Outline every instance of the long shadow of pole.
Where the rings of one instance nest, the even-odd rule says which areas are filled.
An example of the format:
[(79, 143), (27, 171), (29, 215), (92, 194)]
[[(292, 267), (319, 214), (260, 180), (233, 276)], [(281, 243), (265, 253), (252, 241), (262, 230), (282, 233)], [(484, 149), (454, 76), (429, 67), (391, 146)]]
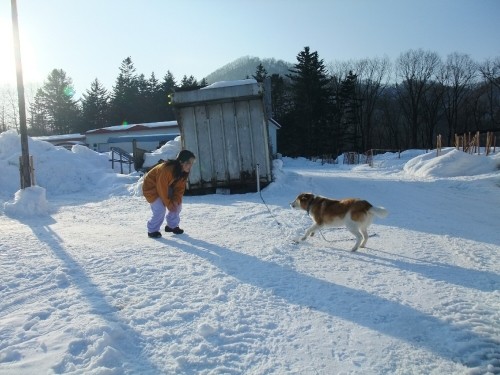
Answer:
[[(28, 225), (39, 240), (47, 245), (68, 270), (68, 278), (71, 284), (78, 288), (83, 298), (90, 304), (91, 309), (88, 313), (97, 315), (103, 319), (120, 338), (120, 340), (115, 340), (108, 346), (115, 345), (114, 350), (119, 351), (119, 356), (123, 361), (115, 365), (126, 373), (156, 374), (161, 372), (156, 366), (143, 356), (141, 344), (143, 340), (140, 334), (124, 322), (120, 317), (117, 309), (106, 302), (106, 296), (100, 291), (98, 286), (93, 282), (78, 262), (73, 259), (71, 255), (67, 252), (62, 244), (63, 240), (48, 226), (53, 223), (52, 218), (48, 218), (45, 223), (41, 223), (39, 219), (32, 223), (25, 221), (25, 225)], [(80, 352), (79, 357), (83, 356)], [(81, 358), (77, 361), (81, 362)]]

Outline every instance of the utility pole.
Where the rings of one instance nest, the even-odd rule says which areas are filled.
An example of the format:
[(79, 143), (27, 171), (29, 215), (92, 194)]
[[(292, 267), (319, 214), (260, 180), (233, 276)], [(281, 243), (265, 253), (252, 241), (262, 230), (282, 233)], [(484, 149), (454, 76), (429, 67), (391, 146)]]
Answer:
[(23, 189), (31, 186), (31, 173), (30, 163), (26, 119), (26, 114), (24, 90), (21, 57), (19, 32), (16, 0), (11, 0), (14, 47), (16, 66), (17, 80), (18, 102), (20, 121), (21, 151), (22, 151), (20, 171), (21, 177), (21, 188)]

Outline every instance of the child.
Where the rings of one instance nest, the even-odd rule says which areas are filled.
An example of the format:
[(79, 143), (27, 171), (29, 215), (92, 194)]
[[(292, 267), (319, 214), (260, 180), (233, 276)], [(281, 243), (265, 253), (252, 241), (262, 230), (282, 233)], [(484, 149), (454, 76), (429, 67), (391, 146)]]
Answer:
[(195, 156), (191, 151), (185, 150), (180, 151), (175, 160), (168, 160), (154, 167), (145, 175), (142, 190), (146, 199), (150, 204), (152, 216), (147, 223), (148, 237), (153, 238), (158, 238), (162, 237), (160, 229), (165, 217), (167, 224), (164, 231), (176, 234), (181, 234), (185, 231), (179, 228), (180, 218), (180, 213), (182, 209), (182, 198), (185, 191), (187, 179), (192, 166), (195, 160)]

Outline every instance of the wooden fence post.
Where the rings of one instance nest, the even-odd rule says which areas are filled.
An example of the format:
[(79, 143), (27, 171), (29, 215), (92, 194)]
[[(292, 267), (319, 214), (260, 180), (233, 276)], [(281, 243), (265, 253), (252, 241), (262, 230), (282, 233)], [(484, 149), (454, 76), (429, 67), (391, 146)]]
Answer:
[[(24, 189), (28, 187), (36, 185), (35, 179), (34, 168), (34, 160), (32, 155), (29, 155), (28, 160), (28, 166), (25, 166), (24, 163), (25, 158), (21, 155), (19, 157), (19, 166), (21, 174), (20, 175), (20, 183), (21, 189)], [(29, 181), (30, 185), (27, 185), (26, 179), (23, 178), (22, 171), (27, 169), (30, 179)]]
[(491, 151), (490, 149), (491, 147), (493, 138), (493, 134), (492, 132), (488, 132), (487, 135), (487, 154), (488, 156)]
[(32, 154), (30, 157), (30, 167), (29, 165), (31, 180), (31, 185), (34, 186), (36, 185), (35, 173), (33, 172), (35, 171), (34, 166), (34, 160)]

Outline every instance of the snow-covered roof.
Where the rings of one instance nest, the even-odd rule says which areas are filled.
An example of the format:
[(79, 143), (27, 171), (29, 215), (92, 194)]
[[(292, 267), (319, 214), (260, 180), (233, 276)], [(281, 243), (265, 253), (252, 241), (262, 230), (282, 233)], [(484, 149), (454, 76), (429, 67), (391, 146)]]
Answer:
[(257, 98), (262, 97), (262, 88), (255, 79), (244, 79), (246, 80), (224, 81), (217, 82), (203, 88), (184, 91), (175, 92), (173, 98), (173, 103), (178, 106), (185, 106), (196, 105), (199, 103), (205, 103), (215, 101), (232, 101), (240, 99)]
[(62, 140), (60, 141), (67, 140), (81, 140), (85, 139), (85, 135), (77, 133), (73, 134), (53, 135), (47, 136), (43, 136), (31, 137), (31, 138), (42, 141), (49, 141), (47, 142)]
[(256, 84), (258, 82), (254, 79), (244, 79), (244, 80), (224, 81), (222, 81), (216, 82), (212, 84), (202, 88), (200, 90), (217, 88), (235, 86), (252, 84)]
[(118, 125), (90, 130), (84, 134), (98, 133), (102, 133), (120, 131), (135, 131), (146, 130), (152, 128), (159, 128), (176, 127), (178, 126), (177, 121), (168, 121), (148, 123), (143, 123), (122, 125)]

